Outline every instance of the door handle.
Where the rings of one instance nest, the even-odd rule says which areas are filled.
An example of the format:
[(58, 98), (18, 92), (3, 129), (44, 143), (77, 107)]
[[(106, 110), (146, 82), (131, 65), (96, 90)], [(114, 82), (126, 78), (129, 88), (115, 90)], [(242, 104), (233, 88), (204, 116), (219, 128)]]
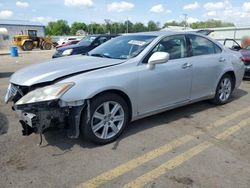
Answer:
[(219, 62), (225, 62), (227, 60), (223, 57), (222, 56), (219, 60)]
[(182, 69), (184, 69), (192, 67), (192, 64), (190, 63), (185, 63), (182, 65)]

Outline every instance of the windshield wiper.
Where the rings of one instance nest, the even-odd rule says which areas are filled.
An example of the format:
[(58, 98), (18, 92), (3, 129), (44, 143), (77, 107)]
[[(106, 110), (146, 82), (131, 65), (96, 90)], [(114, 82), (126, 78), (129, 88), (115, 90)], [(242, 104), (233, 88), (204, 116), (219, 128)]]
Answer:
[(88, 55), (98, 57), (109, 58), (113, 58), (109, 56), (110, 55), (102, 54), (90, 54)]

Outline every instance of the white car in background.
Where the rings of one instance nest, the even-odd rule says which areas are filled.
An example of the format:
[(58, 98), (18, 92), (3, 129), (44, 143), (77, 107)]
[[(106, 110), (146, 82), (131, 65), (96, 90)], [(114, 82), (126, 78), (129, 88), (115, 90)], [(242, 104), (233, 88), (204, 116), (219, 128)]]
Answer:
[(57, 44), (60, 45), (70, 42), (71, 41), (80, 40), (84, 37), (62, 37), (58, 40)]

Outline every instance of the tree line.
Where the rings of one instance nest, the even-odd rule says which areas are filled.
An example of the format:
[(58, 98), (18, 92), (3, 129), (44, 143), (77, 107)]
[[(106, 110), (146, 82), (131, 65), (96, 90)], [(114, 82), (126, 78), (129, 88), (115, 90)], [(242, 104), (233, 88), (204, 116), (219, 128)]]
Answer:
[(186, 27), (184, 26), (190, 27), (194, 29), (204, 28), (225, 27), (235, 26), (234, 25), (233, 23), (225, 22), (218, 20), (211, 20), (195, 22), (191, 24), (187, 24), (187, 23), (183, 21), (181, 22), (171, 21), (173, 22), (166, 22), (161, 28), (159, 22), (150, 21), (146, 24), (144, 24), (140, 22), (133, 23), (129, 20), (124, 22), (112, 22), (109, 20), (105, 20), (105, 23), (100, 24), (98, 23), (92, 23), (88, 24), (81, 22), (75, 22), (71, 24), (73, 25), (69, 25), (67, 21), (63, 20), (59, 20), (54, 22), (49, 22), (45, 29), (47, 35), (55, 36), (58, 35), (75, 35), (79, 31), (83, 31), (89, 34), (98, 34), (111, 33), (115, 34), (122, 33), (131, 33), (138, 32), (153, 31), (157, 31), (163, 28), (170, 26), (177, 26)]
[[(236, 26), (232, 23), (228, 22), (224, 22), (220, 20), (215, 20), (211, 19), (211, 20), (204, 21), (200, 21), (189, 24), (188, 27), (192, 28), (193, 29), (210, 28), (227, 27), (231, 27)], [(164, 24), (163, 28), (170, 26), (179, 26), (184, 27), (188, 24), (185, 23), (185, 21), (180, 22), (172, 21), (173, 22), (168, 22)]]

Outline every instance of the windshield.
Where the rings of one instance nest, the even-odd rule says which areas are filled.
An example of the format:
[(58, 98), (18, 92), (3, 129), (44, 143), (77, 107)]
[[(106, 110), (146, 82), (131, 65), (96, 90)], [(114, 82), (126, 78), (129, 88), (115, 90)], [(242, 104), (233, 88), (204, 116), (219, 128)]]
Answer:
[(91, 36), (87, 36), (81, 40), (78, 44), (85, 46), (89, 46), (97, 37), (98, 36), (93, 36), (89, 35)]
[(121, 36), (113, 39), (109, 41), (89, 52), (89, 55), (94, 56), (110, 58), (119, 59), (128, 59), (136, 56), (146, 48), (156, 37), (157, 36), (137, 35), (129, 35), (127, 36)]

